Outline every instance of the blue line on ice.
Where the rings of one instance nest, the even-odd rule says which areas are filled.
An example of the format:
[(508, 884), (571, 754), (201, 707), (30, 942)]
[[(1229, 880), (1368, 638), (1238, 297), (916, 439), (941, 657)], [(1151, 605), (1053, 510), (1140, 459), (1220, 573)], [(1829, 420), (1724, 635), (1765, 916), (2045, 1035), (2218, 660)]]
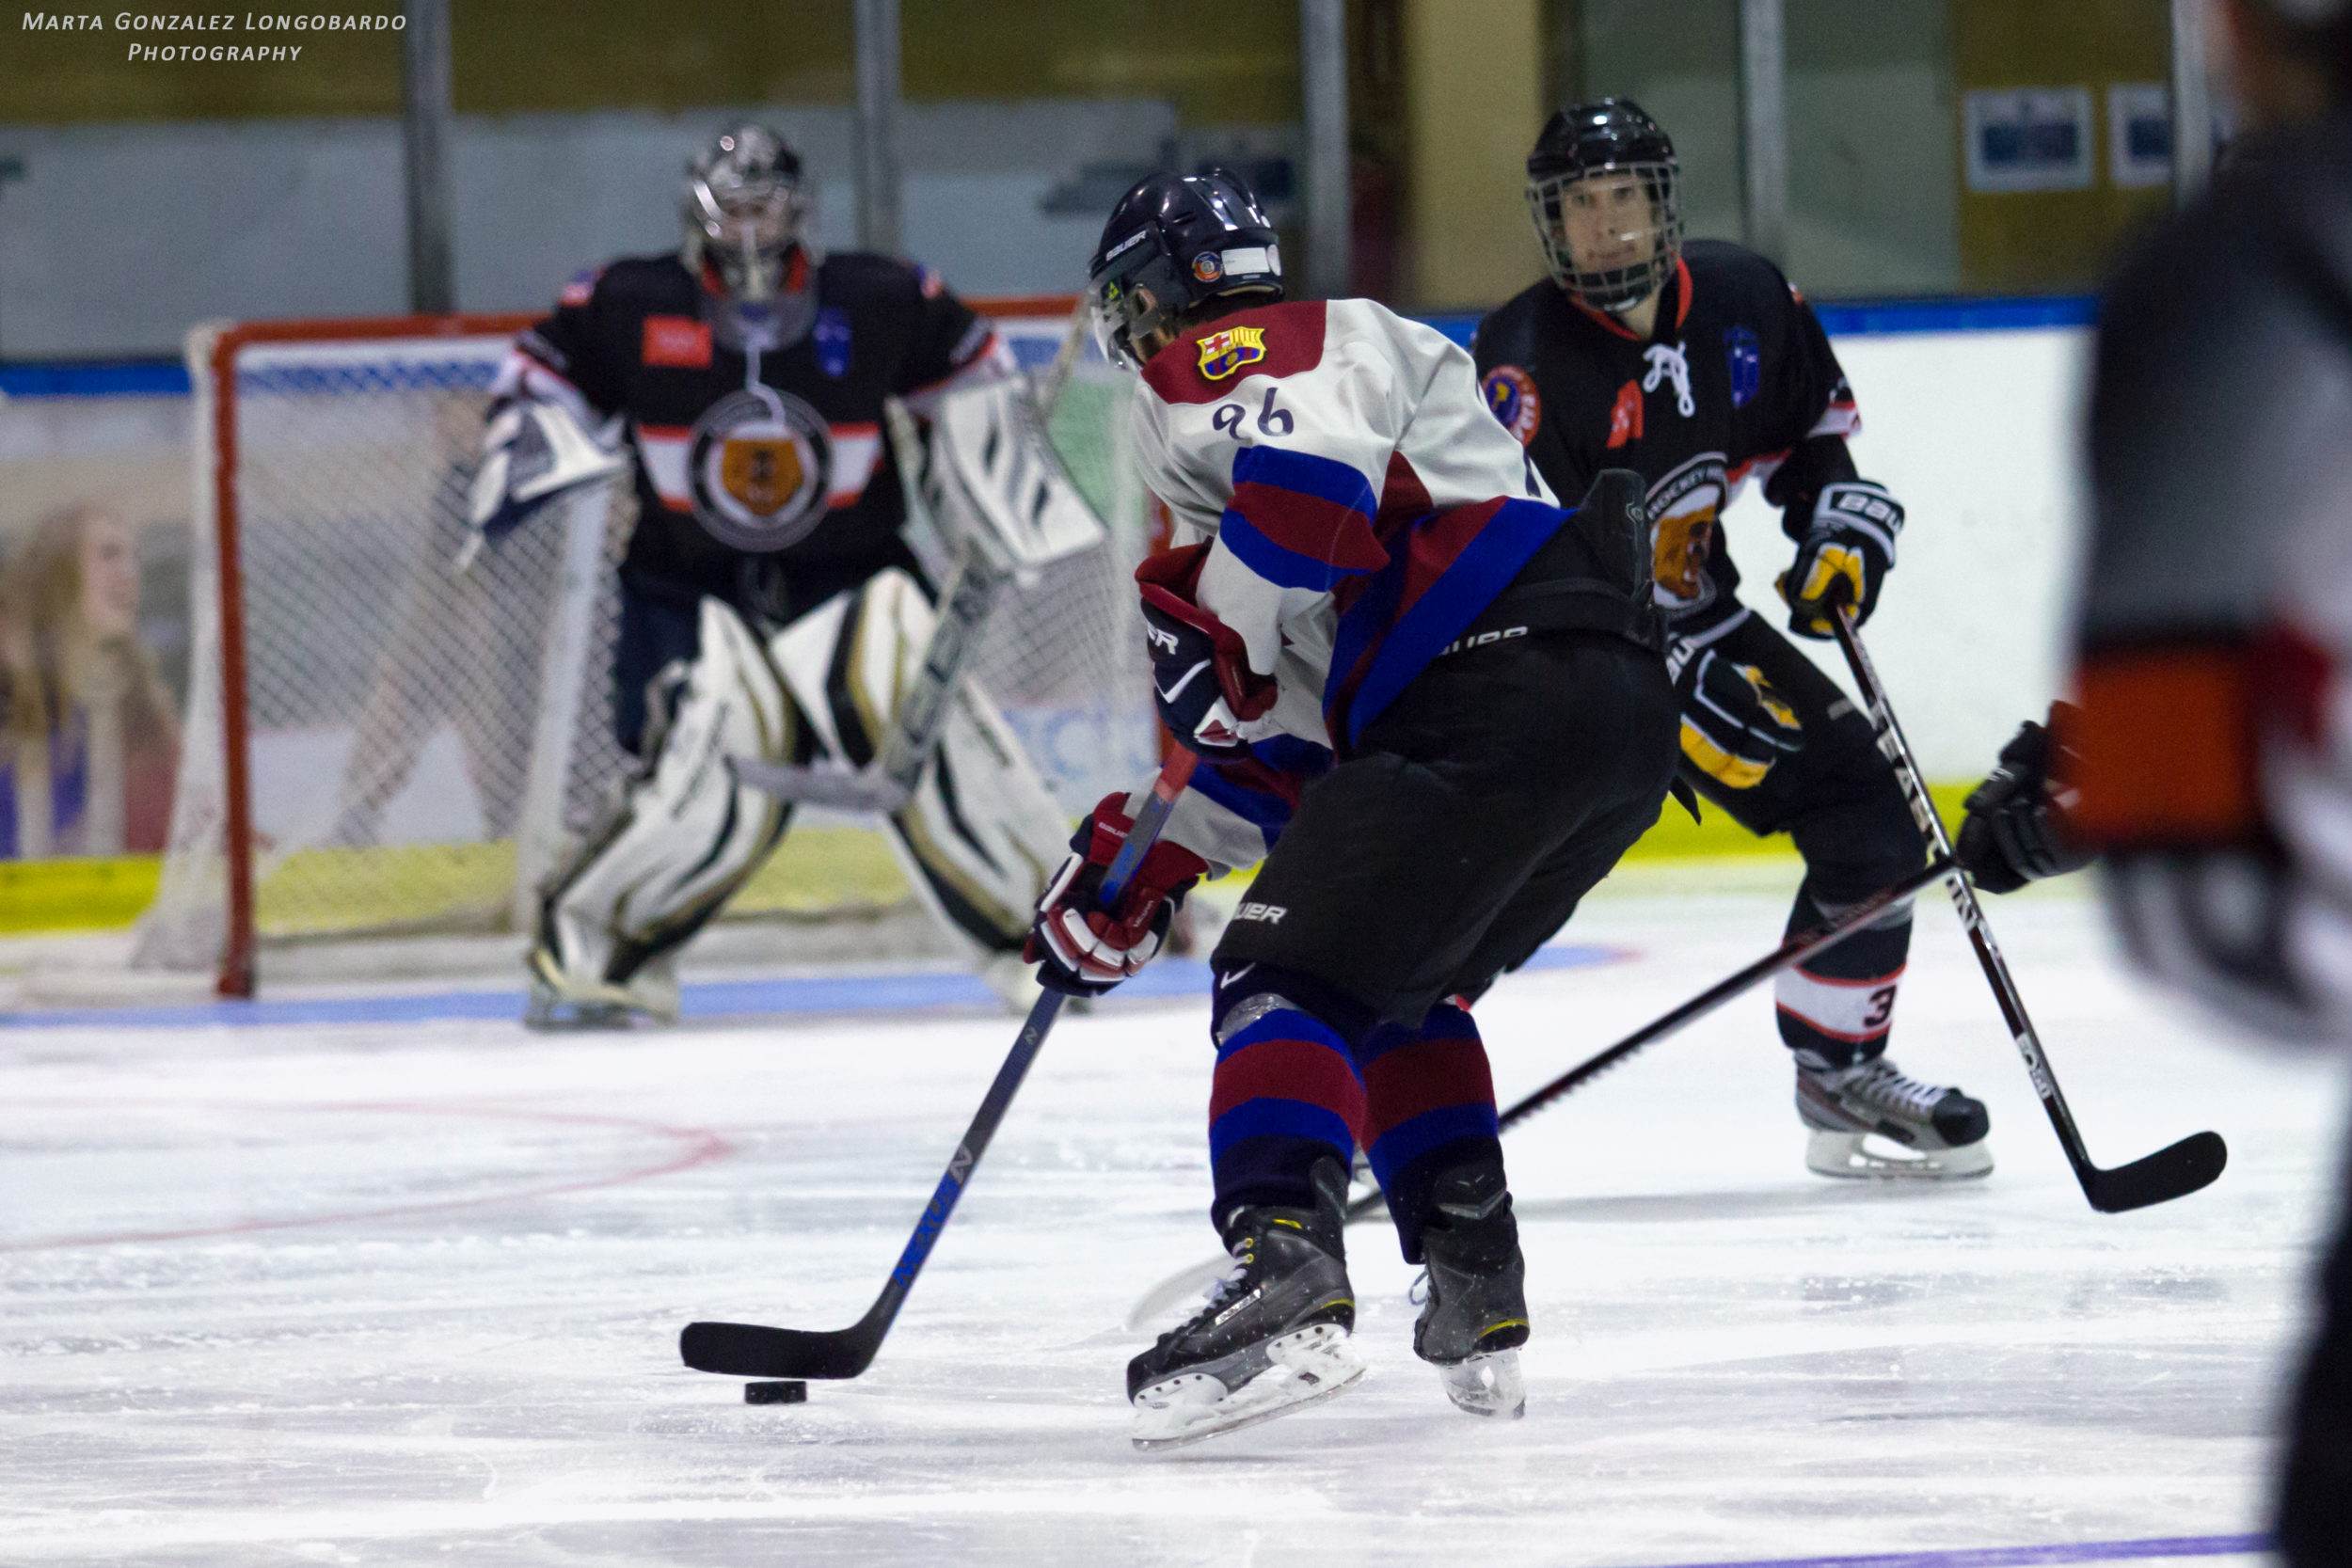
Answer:
[(2175, 1537), (2037, 1545), (1925, 1550), (1855, 1556), (1787, 1558), (1676, 1564), (1669, 1568), (2038, 1568), (2042, 1565), (2134, 1562), (2251, 1555), (2268, 1550), (2271, 1543), (2265, 1535)]
[[(220, 1027), (514, 1019), (520, 1017), (523, 992), (516, 987), (406, 994), (374, 994), (115, 1007), (56, 1008), (0, 1014), (0, 1027), (109, 1026), (151, 1028)], [(787, 977), (690, 983), (681, 988), (681, 1016), (701, 1019), (787, 1013), (824, 1014), (997, 1006), (994, 995), (977, 976), (962, 971), (929, 970), (863, 974)], [(1206, 996), (1211, 974), (1203, 960), (1169, 958), (1152, 965), (1117, 993), (1125, 998)], [(1602, 965), (1627, 956), (1623, 948), (1582, 943), (1561, 943), (1542, 948), (1523, 967), (1527, 972)]]

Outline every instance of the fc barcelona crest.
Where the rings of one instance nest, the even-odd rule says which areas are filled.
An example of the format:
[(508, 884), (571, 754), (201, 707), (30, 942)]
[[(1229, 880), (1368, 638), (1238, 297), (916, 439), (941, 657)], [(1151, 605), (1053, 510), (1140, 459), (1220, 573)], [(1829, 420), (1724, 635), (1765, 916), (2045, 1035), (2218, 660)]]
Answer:
[(1236, 326), (1206, 334), (1199, 340), (1200, 370), (1205, 379), (1223, 380), (1265, 358), (1264, 328), (1257, 326)]
[(741, 390), (719, 401), (697, 421), (689, 443), (687, 478), (695, 517), (716, 539), (739, 550), (763, 553), (785, 548), (803, 538), (825, 515), (833, 460), (831, 432), (824, 419), (802, 400), (763, 387), (757, 394)]

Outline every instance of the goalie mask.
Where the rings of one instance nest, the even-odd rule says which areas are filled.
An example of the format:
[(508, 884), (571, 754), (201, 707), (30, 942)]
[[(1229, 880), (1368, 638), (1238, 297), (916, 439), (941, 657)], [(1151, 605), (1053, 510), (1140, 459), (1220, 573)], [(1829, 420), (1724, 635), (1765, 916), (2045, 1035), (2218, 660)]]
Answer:
[(1137, 343), (1155, 332), (1175, 329), (1193, 309), (1212, 299), (1250, 294), (1252, 303), (1271, 303), (1284, 297), (1277, 234), (1251, 191), (1237, 176), (1217, 167), (1197, 176), (1152, 175), (1132, 187), (1115, 207), (1089, 267), (1094, 333), (1106, 358), (1133, 369), (1151, 356)]
[(792, 314), (790, 301), (808, 293), (810, 259), (802, 239), (807, 210), (800, 159), (773, 131), (748, 123), (724, 131), (690, 165), (682, 208), (682, 259), (688, 270), (713, 286), (739, 309)]
[(1558, 111), (1547, 123), (1527, 161), (1527, 196), (1535, 230), (1553, 281), (1581, 304), (1601, 311), (1621, 311), (1638, 305), (1661, 290), (1677, 261), (1683, 230), (1678, 200), (1678, 165), (1670, 140), (1661, 127), (1631, 100), (1609, 98)]

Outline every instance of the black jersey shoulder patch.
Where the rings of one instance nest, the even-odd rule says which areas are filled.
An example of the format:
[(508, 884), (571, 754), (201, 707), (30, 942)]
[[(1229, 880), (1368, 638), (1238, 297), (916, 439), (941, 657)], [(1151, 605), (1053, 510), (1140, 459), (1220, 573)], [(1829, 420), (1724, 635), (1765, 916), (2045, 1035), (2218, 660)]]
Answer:
[(1541, 422), (1541, 401), (1536, 383), (1528, 371), (1516, 364), (1501, 364), (1488, 371), (1482, 379), (1482, 391), (1489, 409), (1524, 447), (1534, 440)]

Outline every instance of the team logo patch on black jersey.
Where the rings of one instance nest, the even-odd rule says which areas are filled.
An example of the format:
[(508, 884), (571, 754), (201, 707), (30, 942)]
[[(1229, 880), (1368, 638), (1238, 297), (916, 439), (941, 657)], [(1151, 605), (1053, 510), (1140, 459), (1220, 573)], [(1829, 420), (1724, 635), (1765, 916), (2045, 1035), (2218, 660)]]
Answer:
[(1531, 374), (1517, 365), (1501, 365), (1486, 373), (1481, 385), (1489, 410), (1524, 446), (1532, 442), (1540, 425), (1541, 404), (1536, 384)]
[(1712, 600), (1716, 591), (1707, 570), (1715, 550), (1720, 515), (1728, 499), (1727, 469), (1723, 452), (1709, 451), (1693, 456), (1649, 488), (1648, 508), (1654, 520), (1652, 535), (1657, 602), (1671, 613), (1683, 613), (1702, 608)]
[(849, 314), (836, 307), (825, 307), (818, 311), (812, 332), (812, 344), (821, 371), (827, 375), (837, 380), (847, 375), (850, 361), (851, 329)]
[(834, 458), (831, 434), (824, 419), (801, 399), (765, 387), (735, 392), (713, 404), (694, 424), (689, 439), (687, 477), (694, 516), (716, 540), (745, 552), (767, 553), (787, 548), (807, 535), (825, 515)]
[(712, 330), (708, 324), (690, 317), (671, 315), (648, 315), (643, 322), (640, 358), (645, 366), (679, 369), (707, 369), (712, 361)]
[(1735, 408), (1743, 407), (1756, 397), (1761, 382), (1760, 347), (1756, 334), (1747, 326), (1733, 325), (1724, 330), (1724, 337), (1732, 404)]

